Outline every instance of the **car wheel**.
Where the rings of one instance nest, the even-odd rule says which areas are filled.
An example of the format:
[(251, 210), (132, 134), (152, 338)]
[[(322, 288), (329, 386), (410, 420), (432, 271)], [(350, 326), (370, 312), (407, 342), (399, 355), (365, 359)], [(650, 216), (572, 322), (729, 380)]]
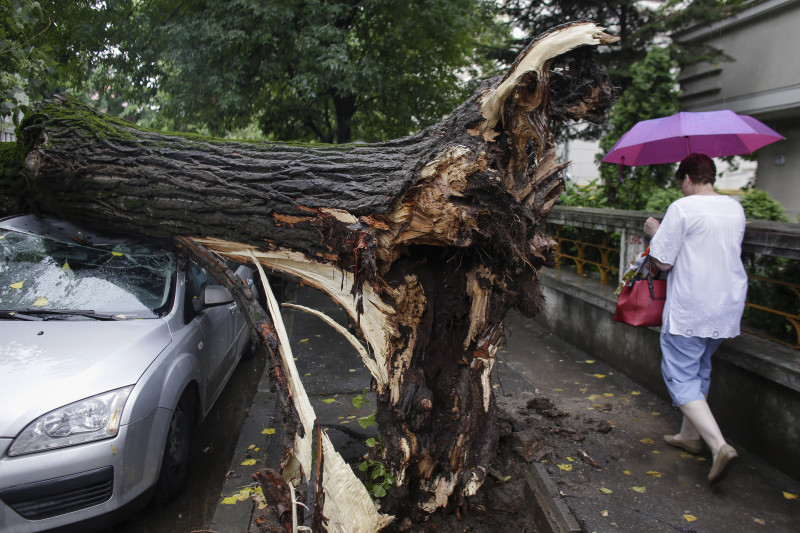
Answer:
[(178, 405), (172, 416), (160, 472), (153, 499), (156, 504), (165, 504), (175, 499), (181, 492), (185, 485), (189, 469), (189, 455), (191, 439), (191, 424), (187, 407), (183, 399)]

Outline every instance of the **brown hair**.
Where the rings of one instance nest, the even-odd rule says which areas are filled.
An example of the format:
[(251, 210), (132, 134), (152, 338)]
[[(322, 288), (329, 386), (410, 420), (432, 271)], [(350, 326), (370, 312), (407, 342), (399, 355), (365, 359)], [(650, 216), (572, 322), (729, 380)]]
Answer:
[(712, 159), (705, 155), (697, 153), (693, 153), (682, 160), (676, 172), (675, 176), (678, 181), (682, 181), (684, 176), (688, 175), (690, 180), (696, 184), (714, 184), (716, 177), (716, 168)]

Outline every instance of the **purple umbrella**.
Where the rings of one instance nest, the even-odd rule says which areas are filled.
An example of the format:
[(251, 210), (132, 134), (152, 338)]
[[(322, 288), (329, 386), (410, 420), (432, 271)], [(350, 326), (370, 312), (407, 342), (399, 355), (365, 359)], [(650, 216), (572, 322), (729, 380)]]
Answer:
[(737, 114), (729, 110), (704, 112), (681, 112), (667, 117), (642, 121), (622, 136), (601, 161), (631, 166), (678, 162), (691, 153), (700, 153), (712, 157), (721, 157), (751, 153), (759, 148), (785, 138), (759, 121), (749, 116)]

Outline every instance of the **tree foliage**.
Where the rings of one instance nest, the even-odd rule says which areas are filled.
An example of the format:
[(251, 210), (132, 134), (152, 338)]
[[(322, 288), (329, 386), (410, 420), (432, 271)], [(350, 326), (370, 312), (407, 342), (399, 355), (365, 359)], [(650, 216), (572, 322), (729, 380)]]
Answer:
[[(745, 7), (748, 0), (667, 0), (656, 5), (636, 0), (505, 0), (502, 4), (502, 10), (524, 34), (508, 52), (512, 58), (516, 48), (524, 45), (529, 37), (540, 33), (548, 28), (568, 20), (591, 19), (621, 38), (618, 44), (599, 50), (598, 61), (602, 63), (614, 82), (623, 89), (627, 88), (634, 79), (629, 69), (632, 64), (643, 59), (653, 44), (664, 44), (670, 34), (698, 24), (706, 24), (729, 17)], [(721, 57), (721, 51), (694, 43), (676, 44), (676, 56), (681, 66), (712, 57)]]
[(0, 117), (5, 120), (10, 117), (16, 122), (28, 103), (27, 92), (38, 91), (53, 64), (49, 46), (39, 44), (39, 36), (48, 29), (50, 23), (38, 2), (31, 0), (0, 0), (0, 59), (0, 95), (2, 99), (0, 106)]
[[(162, 127), (221, 135), (255, 124), (264, 135), (272, 139), (329, 142), (369, 141), (402, 136), (435, 122), (461, 102), (472, 88), (465, 81), (468, 68), (475, 66), (476, 47), (488, 33), (499, 30), (493, 24), (492, 3), (484, 0), (287, 0), (279, 2), (256, 0), (213, 1), (197, 0), (116, 1), (107, 45), (119, 52), (99, 56), (98, 84), (119, 99), (157, 106)], [(113, 30), (123, 24), (125, 31)]]
[[(671, 57), (669, 48), (653, 48), (644, 59), (631, 65), (632, 83), (620, 98), (610, 114), (609, 131), (600, 139), (601, 157), (610, 150), (620, 137), (639, 121), (672, 115), (679, 110), (676, 76), (677, 72), (677, 64)], [(674, 164), (629, 167), (602, 164), (600, 170), (609, 206), (622, 209), (643, 209), (649, 197), (656, 191), (668, 185), (674, 174)]]

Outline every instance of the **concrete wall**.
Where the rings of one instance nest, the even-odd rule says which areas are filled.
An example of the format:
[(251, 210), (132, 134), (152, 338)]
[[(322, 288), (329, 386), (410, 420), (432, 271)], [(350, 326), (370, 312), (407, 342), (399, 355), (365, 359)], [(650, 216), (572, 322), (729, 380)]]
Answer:
[[(768, 191), (772, 198), (780, 202), (793, 221), (797, 221), (797, 217), (800, 212), (800, 116), (788, 122), (783, 121), (776, 123), (777, 129), (786, 139), (760, 149), (757, 153), (758, 161), (758, 170), (756, 176), (756, 188)], [(800, 70), (797, 75), (800, 82)]]
[[(744, 334), (735, 339), (725, 341), (714, 357), (712, 383), (709, 402), (727, 439), (764, 459), (796, 479), (800, 479), (800, 358), (798, 352), (773, 342)], [(615, 322), (612, 318), (616, 300), (613, 294), (614, 287), (577, 276), (568, 272), (545, 269), (539, 271), (539, 280), (547, 301), (546, 309), (537, 318), (558, 335), (584, 351), (602, 360), (656, 394), (670, 400), (661, 376), (659, 334), (658, 328), (638, 328)]]

